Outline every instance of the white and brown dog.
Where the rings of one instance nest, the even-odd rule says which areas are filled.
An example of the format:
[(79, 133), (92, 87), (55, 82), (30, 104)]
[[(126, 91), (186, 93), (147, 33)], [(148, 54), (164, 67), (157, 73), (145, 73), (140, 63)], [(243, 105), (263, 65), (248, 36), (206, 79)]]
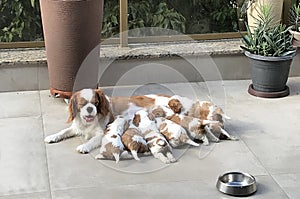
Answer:
[(87, 142), (77, 147), (76, 150), (81, 153), (87, 153), (96, 148), (100, 146), (104, 131), (109, 123), (113, 121), (113, 115), (111, 114), (110, 105), (106, 97), (102, 91), (98, 89), (84, 89), (73, 94), (70, 100), (69, 107), (69, 117), (68, 121), (72, 123), (70, 127), (66, 128), (55, 134), (46, 137), (44, 140), (47, 143), (55, 143), (68, 138), (75, 136), (81, 136), (85, 138)]
[[(230, 135), (224, 128), (224, 122), (226, 119), (230, 119), (224, 112), (222, 109), (211, 102), (205, 101), (200, 101), (198, 100), (194, 101), (188, 98), (177, 95), (170, 96), (170, 97), (166, 96), (156, 95), (145, 95), (147, 97), (155, 99), (155, 104), (164, 107), (168, 107), (175, 113), (192, 117), (197, 118), (201, 120), (205, 120), (218, 121), (218, 123), (209, 123), (208, 125), (204, 125), (203, 128), (208, 134), (213, 141), (218, 141), (218, 139), (238, 140), (238, 138)], [(165, 110), (166, 116), (170, 116), (170, 111)]]
[(163, 134), (168, 141), (171, 146), (175, 148), (176, 147), (178, 147), (184, 144), (188, 144), (194, 146), (199, 146), (199, 144), (193, 141), (188, 135), (186, 130), (180, 125), (172, 121), (162, 117), (157, 117), (156, 120), (157, 125), (161, 134)]
[[(200, 120), (200, 119), (189, 116), (178, 114), (175, 113), (170, 115), (170, 112), (168, 107), (160, 106), (158, 106), (152, 110), (152, 112), (155, 116), (159, 118), (164, 117), (168, 120), (165, 121), (172, 121), (169, 123), (174, 123), (184, 128), (189, 134), (192, 139), (196, 139), (202, 141), (204, 145), (208, 145), (209, 141), (206, 133), (204, 127), (207, 125), (211, 124), (218, 123), (218, 121), (204, 120)], [(213, 140), (211, 141), (215, 141), (217, 140)]]
[(102, 144), (100, 148), (100, 153), (94, 158), (99, 159), (115, 159), (116, 163), (118, 163), (121, 158), (127, 159), (132, 157), (125, 149), (125, 147), (122, 142), (121, 138), (124, 132), (128, 127), (128, 121), (122, 116), (117, 116), (115, 120), (111, 123), (108, 126), (105, 132), (103, 133), (105, 134), (102, 140)]
[(145, 155), (150, 153), (147, 143), (141, 132), (138, 127), (137, 127), (131, 122), (130, 121), (129, 127), (123, 134), (121, 138), (124, 145), (131, 153), (135, 160), (140, 160), (137, 154), (140, 153), (145, 154)]
[(150, 151), (154, 157), (160, 160), (164, 163), (168, 164), (176, 161), (172, 153), (172, 149), (168, 142), (165, 138), (159, 131), (156, 125), (155, 118), (153, 115), (148, 113), (148, 111), (144, 110), (139, 110), (135, 115), (133, 120), (133, 124), (135, 124), (140, 129), (143, 134), (143, 135), (147, 142), (148, 148), (149, 146)]
[(222, 109), (211, 102), (207, 101), (198, 101), (200, 100), (193, 101), (185, 97), (184, 97), (176, 95), (172, 96), (169, 104), (170, 108), (176, 113), (178, 113), (193, 117), (198, 118), (202, 120), (207, 120), (218, 121), (218, 123), (210, 123), (209, 125), (205, 125), (204, 127), (205, 131), (215, 140), (220, 139), (239, 140), (235, 136), (231, 136), (224, 128), (224, 122), (226, 119), (230, 119), (224, 112)]

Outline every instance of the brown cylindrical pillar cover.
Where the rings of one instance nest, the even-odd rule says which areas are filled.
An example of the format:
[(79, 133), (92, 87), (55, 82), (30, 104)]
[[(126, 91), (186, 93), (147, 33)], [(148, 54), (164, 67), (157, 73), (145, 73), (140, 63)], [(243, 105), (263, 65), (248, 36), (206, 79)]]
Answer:
[[(103, 0), (40, 0), (44, 35), (50, 84), (50, 90), (52, 94), (60, 94), (61, 97), (69, 98), (72, 92), (84, 88), (98, 87), (98, 71), (99, 63), (100, 41), (102, 24), (103, 6)], [(76, 86), (73, 85), (76, 81)]]

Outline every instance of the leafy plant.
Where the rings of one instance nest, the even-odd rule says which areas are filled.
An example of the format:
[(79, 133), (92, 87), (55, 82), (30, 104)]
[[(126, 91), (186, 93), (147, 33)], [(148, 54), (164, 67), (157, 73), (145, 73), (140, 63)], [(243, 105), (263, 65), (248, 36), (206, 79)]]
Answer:
[[(128, 25), (129, 29), (133, 29), (147, 27), (159, 27), (163, 28), (177, 30), (175, 31), (185, 32), (185, 19), (182, 14), (181, 14), (174, 9), (170, 9), (168, 5), (165, 1), (151, 0), (132, 0), (128, 2)], [(109, 37), (119, 33), (119, 8), (118, 1), (114, 0), (109, 1), (105, 1), (104, 13), (102, 33), (103, 37)]]
[(237, 12), (237, 2), (242, 0), (184, 0), (186, 1), (178, 0), (166, 0), (167, 4), (172, 6), (174, 8), (184, 16), (186, 20), (185, 24), (186, 28), (186, 33), (192, 34), (218, 32), (229, 32), (236, 31), (238, 24), (237, 19), (238, 21)]
[(239, 29), (237, 27), (237, 5), (235, 1), (231, 1), (217, 0), (219, 1), (214, 1), (214, 8), (211, 12), (210, 17), (211, 15), (212, 22), (211, 22), (214, 28), (213, 31), (224, 32), (225, 32), (229, 30), (231, 31)]
[(300, 4), (295, 4), (291, 7), (290, 12), (289, 20), (290, 24), (291, 25), (293, 26), (293, 30), (300, 32)]
[(0, 41), (4, 42), (19, 41), (23, 41), (36, 40), (42, 38), (42, 27), (41, 23), (39, 1), (37, 0), (25, 0), (27, 1), (19, 0), (0, 0), (0, 10), (1, 14), (0, 25)]
[(114, 35), (115, 34), (119, 33), (119, 8), (120, 10), (119, 4), (117, 0), (112, 0), (110, 1), (105, 1), (104, 8), (103, 20), (102, 27), (102, 36), (106, 38), (108, 38)]
[(242, 35), (243, 42), (245, 46), (240, 47), (245, 50), (251, 52), (249, 53), (265, 56), (284, 56), (292, 54), (296, 51), (295, 50), (292, 45), (293, 37), (289, 32), (292, 27), (288, 27), (282, 24), (273, 24), (273, 20), (272, 16), (271, 7), (268, 5), (262, 5), (259, 7), (259, 11), (258, 17), (256, 20), (257, 26), (252, 33), (248, 25), (246, 24), (247, 31), (247, 35)]
[(181, 32), (185, 32), (185, 18), (179, 13), (172, 8), (173, 9), (169, 9), (166, 2), (160, 2), (156, 8), (156, 11), (151, 21), (151, 26), (160, 27), (162, 28), (176, 30)]

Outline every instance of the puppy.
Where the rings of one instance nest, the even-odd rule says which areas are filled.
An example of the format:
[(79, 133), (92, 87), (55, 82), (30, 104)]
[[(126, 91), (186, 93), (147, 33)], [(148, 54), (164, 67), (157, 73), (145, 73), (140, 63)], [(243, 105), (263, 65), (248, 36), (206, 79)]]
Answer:
[(72, 122), (71, 126), (55, 134), (46, 137), (44, 140), (47, 143), (55, 143), (68, 138), (75, 136), (81, 136), (88, 140), (87, 142), (77, 147), (76, 150), (81, 153), (87, 153), (96, 148), (100, 146), (103, 135), (104, 130), (109, 123), (113, 121), (113, 116), (111, 113), (109, 103), (107, 99), (101, 90), (97, 89), (84, 89), (74, 93), (71, 98), (69, 104), (69, 117), (68, 122)]
[(133, 120), (133, 124), (137, 126), (141, 130), (149, 148), (154, 157), (160, 160), (164, 163), (168, 164), (174, 162), (176, 162), (176, 160), (173, 156), (171, 147), (165, 138), (159, 131), (156, 125), (155, 119), (153, 115), (148, 113), (146, 110), (139, 110), (135, 115)]
[(134, 125), (130, 122), (129, 128), (125, 131), (121, 138), (122, 141), (124, 145), (131, 153), (135, 160), (140, 160), (137, 154), (138, 153), (150, 154), (148, 153), (150, 152), (146, 141), (142, 135), (141, 131)]
[(212, 120), (220, 122), (203, 126), (206, 132), (207, 132), (209, 137), (215, 141), (217, 141), (220, 139), (238, 140), (239, 139), (235, 137), (230, 135), (224, 128), (224, 123), (225, 119), (230, 119), (224, 112), (221, 108), (215, 105), (211, 102), (205, 101), (198, 101), (200, 100), (195, 101), (191, 100), (188, 98), (177, 95), (173, 95), (175, 96), (171, 96), (168, 105), (174, 112), (174, 113), (181, 114), (197, 118), (203, 120)]
[(162, 117), (157, 117), (156, 120), (157, 126), (161, 134), (163, 134), (168, 141), (171, 146), (173, 147), (177, 147), (182, 145), (186, 143), (187, 144), (189, 144), (193, 146), (198, 146), (200, 145), (191, 140), (186, 131), (183, 127), (170, 120), (166, 119)]
[(132, 156), (126, 151), (124, 146), (121, 140), (121, 137), (124, 132), (128, 127), (128, 124), (126, 119), (121, 116), (117, 116), (117, 118), (112, 123), (108, 125), (108, 127), (105, 132), (105, 134), (102, 140), (102, 144), (100, 148), (100, 154), (99, 154), (94, 158), (99, 159), (115, 159), (116, 163), (118, 163), (121, 157), (122, 158), (131, 158)]
[[(164, 117), (169, 120), (184, 128), (188, 132), (192, 139), (196, 139), (202, 141), (204, 145), (208, 145), (209, 141), (205, 131), (205, 126), (210, 124), (213, 123), (217, 123), (217, 121), (202, 120), (189, 116), (182, 115), (177, 113), (171, 114), (172, 112), (169, 107), (161, 106), (157, 106), (152, 110), (152, 114), (154, 114), (156, 118), (157, 117)], [(217, 141), (219, 140), (212, 135), (213, 136), (208, 135), (210, 136), (208, 137), (212, 137), (212, 141)]]
[(224, 128), (224, 122), (226, 119), (230, 119), (224, 112), (221, 108), (208, 101), (196, 101), (189, 110), (188, 115), (194, 117), (204, 120), (209, 120), (218, 121), (218, 123), (210, 124), (205, 126), (205, 128), (206, 132), (210, 134), (215, 136), (216, 138), (221, 139), (237, 140), (239, 139), (234, 136), (230, 135)]

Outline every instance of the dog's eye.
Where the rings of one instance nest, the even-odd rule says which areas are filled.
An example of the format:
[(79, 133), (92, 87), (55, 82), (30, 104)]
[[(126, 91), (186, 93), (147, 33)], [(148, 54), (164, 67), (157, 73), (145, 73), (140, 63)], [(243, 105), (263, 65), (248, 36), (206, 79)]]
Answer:
[(88, 103), (79, 103), (78, 105), (82, 107), (86, 105)]
[(98, 106), (99, 104), (99, 102), (95, 102), (95, 105)]

